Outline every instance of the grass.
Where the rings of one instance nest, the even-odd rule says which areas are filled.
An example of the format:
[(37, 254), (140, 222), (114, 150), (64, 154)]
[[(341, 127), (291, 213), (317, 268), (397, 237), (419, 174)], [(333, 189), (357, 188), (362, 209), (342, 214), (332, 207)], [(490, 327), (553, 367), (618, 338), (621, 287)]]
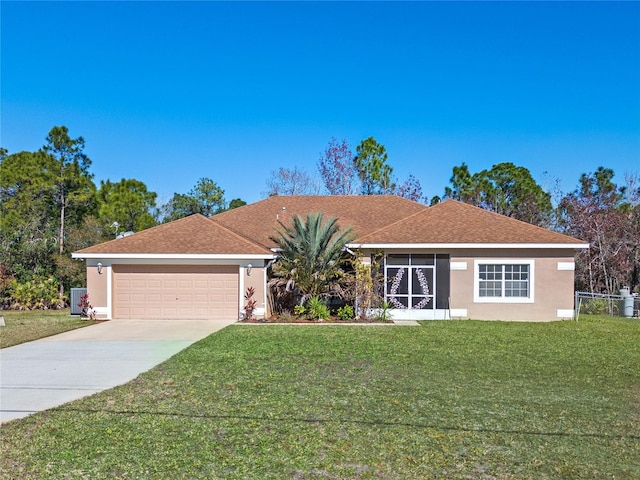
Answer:
[(27, 311), (0, 311), (0, 315), (4, 316), (6, 326), (0, 328), (0, 348), (4, 348), (71, 330), (87, 326), (96, 323), (91, 321), (85, 321), (76, 316), (71, 316), (68, 309), (66, 310), (49, 310), (45, 311), (41, 310)]
[(640, 321), (581, 317), (581, 322), (527, 323), (456, 321), (423, 322), (421, 327), (235, 325), (208, 337), (127, 385), (4, 425), (0, 445), (0, 478), (110, 478), (133, 479), (180, 478), (261, 479), (415, 479), (446, 478), (473, 479), (640, 478)]

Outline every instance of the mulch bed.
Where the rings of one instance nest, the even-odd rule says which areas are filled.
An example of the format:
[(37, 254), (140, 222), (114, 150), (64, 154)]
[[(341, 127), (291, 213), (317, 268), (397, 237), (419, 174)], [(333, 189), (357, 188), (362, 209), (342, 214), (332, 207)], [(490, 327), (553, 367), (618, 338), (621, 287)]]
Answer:
[(345, 321), (333, 317), (327, 320), (313, 320), (301, 318), (284, 319), (278, 316), (272, 316), (268, 318), (258, 318), (250, 320), (243, 319), (238, 323), (265, 324), (342, 324), (346, 325), (353, 324), (367, 324), (392, 323), (391, 321), (387, 322), (381, 322), (374, 320), (364, 320), (354, 319)]

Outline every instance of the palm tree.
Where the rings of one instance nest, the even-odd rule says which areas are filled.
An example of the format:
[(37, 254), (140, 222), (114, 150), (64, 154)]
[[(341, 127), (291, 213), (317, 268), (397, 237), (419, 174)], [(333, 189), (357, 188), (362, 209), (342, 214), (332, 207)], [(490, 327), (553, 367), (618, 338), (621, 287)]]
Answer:
[(355, 238), (350, 227), (341, 231), (335, 218), (331, 217), (324, 222), (322, 213), (307, 214), (304, 220), (298, 215), (293, 217), (291, 225), (287, 226), (279, 222), (283, 230), (277, 230), (277, 235), (270, 238), (276, 243), (279, 250), (279, 256), (272, 268), (272, 277), (269, 284), (276, 296), (281, 298), (288, 293), (293, 294), (295, 302), (301, 304), (313, 297), (342, 296), (341, 280), (345, 277), (344, 262), (348, 256), (345, 246)]

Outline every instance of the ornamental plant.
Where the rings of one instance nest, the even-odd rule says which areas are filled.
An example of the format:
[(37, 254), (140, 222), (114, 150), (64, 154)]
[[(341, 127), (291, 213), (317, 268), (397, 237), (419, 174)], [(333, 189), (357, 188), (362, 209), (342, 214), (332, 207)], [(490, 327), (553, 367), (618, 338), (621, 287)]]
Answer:
[(90, 319), (95, 321), (96, 315), (95, 309), (92, 306), (89, 301), (89, 294), (83, 294), (80, 298), (78, 305), (81, 309), (81, 313), (82, 317)]
[(248, 321), (252, 321), (254, 318), (254, 311), (258, 302), (253, 298), (255, 292), (255, 288), (251, 286), (247, 288), (247, 289), (244, 295), (245, 303), (244, 309), (245, 315), (245, 319)]
[(349, 305), (345, 305), (337, 309), (336, 314), (339, 320), (346, 321), (354, 320), (355, 314), (353, 306)]
[(354, 313), (353, 318), (358, 318), (362, 320), (368, 320), (374, 308), (377, 308), (383, 300), (384, 284), (384, 274), (382, 266), (383, 264), (384, 252), (376, 252), (371, 257), (371, 263), (365, 263), (360, 260), (363, 256), (359, 251), (355, 251), (353, 257), (350, 259), (348, 273), (344, 278), (348, 295), (345, 296), (346, 303), (353, 305)]
[(345, 297), (345, 270), (349, 256), (344, 247), (355, 238), (350, 227), (341, 231), (335, 217), (329, 218), (325, 221), (322, 213), (313, 213), (303, 218), (297, 215), (293, 217), (291, 225), (280, 224), (283, 230), (278, 230), (276, 236), (271, 237), (279, 249), (278, 261), (273, 264), (269, 284), (276, 300), (292, 295), (296, 304), (303, 304), (309, 299), (315, 297)]
[(330, 316), (330, 312), (328, 308), (322, 301), (318, 296), (310, 298), (307, 304), (307, 309), (309, 316), (313, 319), (324, 320), (328, 320)]
[(391, 317), (390, 310), (392, 308), (392, 304), (387, 301), (383, 301), (375, 318), (375, 319), (380, 322), (387, 322), (389, 321)]

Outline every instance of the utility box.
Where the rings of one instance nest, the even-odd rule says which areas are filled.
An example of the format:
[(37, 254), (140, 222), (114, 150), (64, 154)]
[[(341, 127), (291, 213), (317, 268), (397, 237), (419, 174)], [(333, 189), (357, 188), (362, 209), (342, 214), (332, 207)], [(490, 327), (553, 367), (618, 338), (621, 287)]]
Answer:
[(82, 315), (82, 309), (79, 305), (80, 301), (81, 301), (81, 297), (87, 293), (87, 288), (71, 288), (70, 303), (70, 311), (71, 315)]

